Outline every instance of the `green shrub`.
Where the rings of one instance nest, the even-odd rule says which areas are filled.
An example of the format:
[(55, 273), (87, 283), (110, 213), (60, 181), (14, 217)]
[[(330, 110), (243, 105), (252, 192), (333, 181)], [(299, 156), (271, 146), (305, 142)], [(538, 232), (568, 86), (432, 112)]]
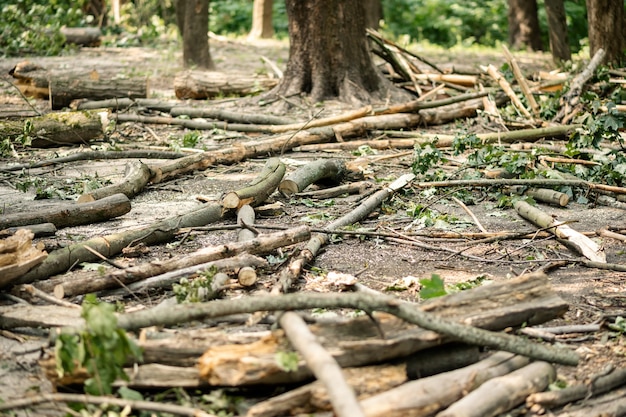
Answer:
[(63, 48), (65, 41), (64, 37), (59, 30), (61, 26), (78, 26), (84, 23), (81, 8), (85, 0), (74, 1), (68, 0), (53, 0), (45, 2), (33, 0), (0, 0), (0, 56), (41, 55), (58, 55)]

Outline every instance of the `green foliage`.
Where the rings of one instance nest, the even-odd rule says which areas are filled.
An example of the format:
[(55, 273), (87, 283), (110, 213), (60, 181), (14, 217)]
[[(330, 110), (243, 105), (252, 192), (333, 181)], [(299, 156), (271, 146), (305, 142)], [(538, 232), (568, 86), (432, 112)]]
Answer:
[(292, 352), (282, 351), (278, 351), (275, 355), (276, 362), (279, 367), (284, 371), (289, 372), (294, 372), (298, 370), (299, 358), (296, 352)]
[(24, 173), (19, 176), (18, 181), (14, 184), (17, 190), (24, 192), (35, 191), (35, 200), (48, 199), (75, 200), (80, 195), (102, 187), (106, 185), (111, 184), (110, 180), (100, 178), (96, 173), (93, 177), (88, 175), (78, 178), (69, 178), (63, 179), (51, 177), (30, 176)]
[(443, 154), (436, 146), (436, 140), (432, 143), (415, 146), (414, 161), (412, 165), (413, 173), (418, 176), (422, 176), (423, 179), (434, 180), (441, 179), (442, 175), (441, 170), (435, 168), (440, 165), (446, 160)]
[(440, 276), (436, 274), (432, 274), (430, 279), (422, 279), (419, 281), (422, 287), (419, 294), (421, 299), (429, 299), (439, 297), (447, 294), (444, 283)]
[(238, 396), (229, 395), (224, 389), (218, 389), (202, 395), (201, 400), (204, 405), (203, 409), (212, 414), (221, 417), (227, 417), (235, 415), (241, 415), (243, 411), (241, 405), (243, 402), (243, 398)]
[(74, 1), (66, 0), (53, 0), (45, 2), (33, 0), (0, 0), (0, 56), (49, 55), (58, 55), (64, 47), (65, 39), (59, 30), (63, 26), (79, 26), (84, 23), (81, 8), (85, 0)]
[[(396, 36), (407, 35), (415, 42), (427, 42), (447, 47), (458, 45), (468, 46), (474, 44), (493, 46), (508, 40), (507, 0), (466, 1), (462, 2), (451, 0), (386, 0), (382, 2), (384, 11), (384, 29)], [(587, 33), (586, 8), (584, 0), (566, 0), (565, 5), (567, 17), (568, 35), (570, 46), (574, 52), (579, 51), (584, 44)], [(543, 43), (548, 49), (548, 27), (543, 1), (539, 0), (538, 14)]]
[(179, 303), (192, 303), (205, 301), (206, 295), (211, 292), (211, 287), (213, 280), (213, 278), (217, 272), (216, 267), (212, 267), (203, 272), (200, 277), (190, 280), (187, 278), (181, 278), (179, 284), (174, 284), (172, 288), (178, 302)]
[(85, 330), (72, 334), (65, 333), (58, 336), (55, 343), (55, 350), (57, 365), (57, 372), (60, 377), (81, 367), (85, 368), (90, 376), (84, 387), (86, 393), (94, 395), (108, 395), (112, 393), (112, 383), (119, 378), (129, 380), (122, 367), (130, 357), (139, 359), (143, 356), (139, 348), (126, 334), (124, 330), (117, 327), (117, 319), (114, 314), (115, 306), (107, 303), (99, 303), (94, 295), (87, 295), (82, 306), (82, 316), (85, 320)]
[[(233, 1), (223, 0), (214, 0), (210, 2), (209, 29), (218, 34), (231, 34), (242, 35), (249, 32), (252, 24), (252, 2), (249, 0), (237, 0)], [(275, 32), (278, 37), (286, 37), (288, 34), (288, 25), (284, 2), (275, 1), (273, 5), (273, 24)]]

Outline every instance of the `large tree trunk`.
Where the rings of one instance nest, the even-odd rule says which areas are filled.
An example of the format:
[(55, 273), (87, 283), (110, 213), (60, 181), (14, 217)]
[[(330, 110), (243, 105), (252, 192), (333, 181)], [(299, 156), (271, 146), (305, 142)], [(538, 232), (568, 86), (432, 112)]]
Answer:
[(366, 27), (372, 29), (377, 30), (380, 25), (380, 21), (383, 17), (383, 9), (381, 0), (364, 0), (365, 15)]
[(509, 43), (512, 48), (517, 49), (522, 49), (526, 48), (537, 51), (542, 49), (539, 26), (536, 0), (508, 0)]
[(365, 31), (365, 15), (363, 2), (359, 0), (286, 0), (286, 7), (289, 20), (290, 49), (289, 58), (283, 79), (274, 92), (286, 96), (302, 93), (307, 93), (314, 102), (332, 98), (355, 104), (369, 103), (373, 100), (382, 100), (390, 85), (376, 69), (369, 53)]
[(549, 31), (550, 47), (553, 58), (555, 62), (566, 61), (571, 58), (571, 54), (569, 46), (564, 0), (545, 0), (545, 7), (548, 19)]
[(268, 39), (274, 37), (274, 30), (272, 22), (272, 18), (273, 0), (254, 0), (253, 6), (252, 27), (249, 36), (250, 39)]
[(209, 47), (208, 34), (209, 0), (179, 0), (176, 2), (177, 10), (177, 23), (180, 29), (183, 40), (183, 62), (185, 67), (195, 67), (207, 69), (214, 69), (214, 64), (211, 58)]
[(590, 56), (594, 56), (598, 49), (602, 48), (606, 51), (605, 62), (619, 65), (624, 61), (625, 57), (623, 52), (626, 45), (626, 29), (624, 11), (624, 2), (617, 0), (586, 0), (588, 16), (588, 25), (590, 49)]

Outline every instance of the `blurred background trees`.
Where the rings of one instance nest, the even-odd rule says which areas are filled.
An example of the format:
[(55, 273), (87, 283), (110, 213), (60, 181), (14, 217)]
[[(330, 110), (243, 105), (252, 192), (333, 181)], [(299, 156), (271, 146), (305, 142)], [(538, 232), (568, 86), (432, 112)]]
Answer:
[[(495, 47), (500, 43), (509, 43), (509, 29), (516, 29), (509, 25), (509, 7), (512, 3), (518, 6), (536, 3), (540, 44), (536, 43), (536, 33), (529, 49), (555, 49), (555, 39), (564, 40), (561, 36), (550, 41), (548, 27), (554, 25), (547, 12), (552, 7), (561, 5), (564, 10), (567, 44), (573, 54), (589, 47), (590, 39), (594, 39), (595, 33), (589, 38), (587, 27), (587, 8), (601, 13), (610, 10), (609, 21), (623, 26), (623, 0), (485, 0), (481, 1), (433, 0), (364, 0), (377, 6), (382, 17), (380, 30), (387, 36), (403, 42), (419, 42), (432, 44), (447, 48), (479, 46)], [(73, 26), (89, 25), (102, 26), (109, 37), (106, 42), (116, 45), (143, 45), (165, 41), (176, 42), (176, 23), (175, 0), (122, 0), (118, 21), (114, 18), (110, 0), (50, 0), (0, 0), (0, 55), (4, 56), (29, 53), (38, 54), (58, 54), (63, 44), (51, 34), (62, 25)], [(216, 34), (247, 36), (253, 27), (253, 0), (212, 0), (210, 4), (209, 29)], [(288, 35), (288, 24), (284, 1), (263, 0), (266, 4), (262, 12), (267, 17), (271, 2), (271, 22), (275, 37), (285, 39)], [(617, 30), (610, 26), (598, 23), (598, 29)], [(374, 11), (376, 6), (366, 5), (366, 11)], [(526, 50), (528, 44), (512, 45)], [(567, 52), (558, 55), (566, 61)], [(590, 18), (599, 21), (594, 13)], [(368, 17), (368, 26), (373, 24)], [(564, 52), (564, 43), (559, 46)], [(270, 33), (266, 26), (265, 33)]]

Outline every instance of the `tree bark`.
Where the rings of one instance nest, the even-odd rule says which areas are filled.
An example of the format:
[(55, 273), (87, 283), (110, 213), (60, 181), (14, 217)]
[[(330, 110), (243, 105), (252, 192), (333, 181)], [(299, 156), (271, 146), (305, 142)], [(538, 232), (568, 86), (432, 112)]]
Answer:
[(272, 20), (273, 0), (254, 0), (253, 6), (252, 27), (248, 37), (250, 39), (268, 39), (274, 37), (274, 30)]
[(361, 0), (287, 0), (286, 5), (289, 22), (290, 50), (288, 63), (283, 79), (273, 92), (277, 95), (286, 96), (303, 93), (308, 94), (313, 101), (321, 101), (327, 99), (337, 99), (355, 104), (367, 103), (375, 99), (382, 100), (391, 86), (375, 68), (368, 49), (366, 34), (365, 10)]
[(569, 45), (565, 10), (564, 5), (564, 0), (545, 0), (545, 7), (548, 19), (550, 48), (553, 59), (556, 63), (571, 60), (571, 54)]
[(199, 99), (214, 98), (218, 96), (244, 96), (256, 94), (274, 87), (278, 84), (278, 80), (263, 75), (228, 73), (219, 72), (193, 71), (186, 71), (176, 74), (174, 81), (174, 88), (177, 99)]
[(590, 55), (594, 56), (599, 49), (603, 49), (606, 53), (603, 62), (619, 65), (625, 60), (624, 49), (626, 46), (625, 34), (626, 36), (626, 28), (623, 2), (611, 0), (586, 0), (587, 9), (590, 51)]
[(537, 9), (537, 0), (508, 0), (509, 45), (514, 49), (528, 49), (537, 51), (542, 49)]
[(183, 63), (185, 67), (196, 67), (206, 69), (212, 69), (215, 67), (210, 54), (208, 34), (209, 0), (194, 0), (184, 1), (185, 0), (176, 2), (177, 6), (184, 9), (184, 11), (177, 11), (177, 21), (179, 25), (182, 23), (182, 29), (181, 34), (183, 38)]
[(365, 15), (366, 28), (371, 29), (377, 30), (380, 26), (380, 21), (383, 17), (383, 9), (381, 0), (364, 0), (363, 3), (364, 3)]

